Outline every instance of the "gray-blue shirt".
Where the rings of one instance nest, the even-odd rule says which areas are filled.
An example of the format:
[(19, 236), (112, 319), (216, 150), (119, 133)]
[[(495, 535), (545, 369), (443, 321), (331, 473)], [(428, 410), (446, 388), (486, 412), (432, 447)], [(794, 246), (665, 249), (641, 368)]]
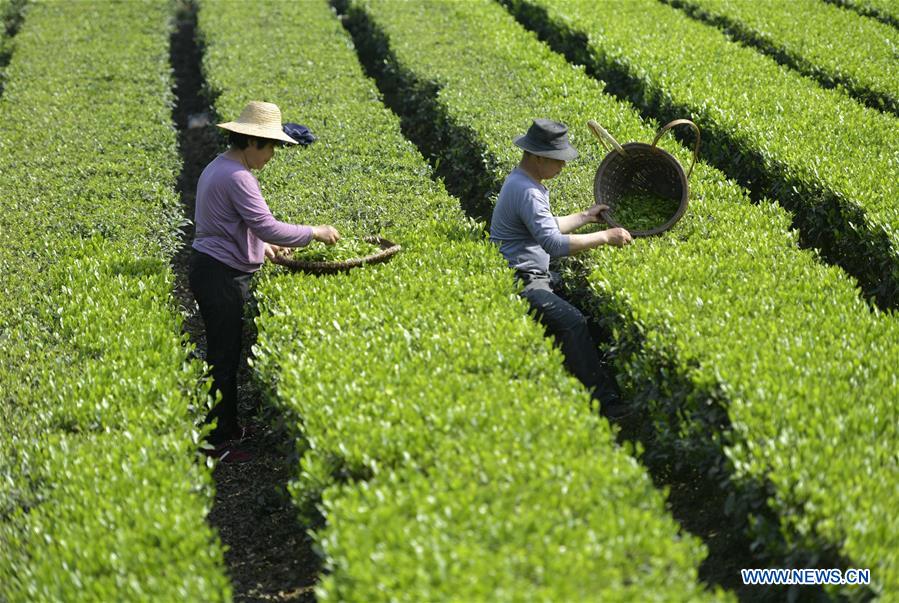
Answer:
[(511, 268), (518, 270), (548, 272), (550, 258), (569, 255), (569, 237), (560, 232), (556, 218), (551, 214), (548, 189), (535, 181), (520, 167), (516, 167), (505, 180), (492, 215), (490, 234), (491, 241), (499, 245), (500, 250)]

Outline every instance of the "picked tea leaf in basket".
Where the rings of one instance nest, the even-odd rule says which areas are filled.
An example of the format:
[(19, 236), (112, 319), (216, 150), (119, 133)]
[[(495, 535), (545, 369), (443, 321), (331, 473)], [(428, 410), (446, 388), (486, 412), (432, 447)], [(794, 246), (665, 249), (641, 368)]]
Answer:
[(314, 242), (307, 246), (293, 249), (289, 253), (293, 260), (312, 262), (339, 262), (367, 256), (380, 251), (380, 246), (361, 239), (342, 239), (333, 245), (326, 245)]
[(624, 193), (618, 199), (615, 208), (609, 213), (615, 222), (630, 231), (651, 231), (664, 225), (675, 216), (680, 206), (680, 199), (671, 198), (644, 191), (633, 190)]
[[(688, 119), (677, 119), (663, 126), (651, 144), (636, 142), (620, 144), (599, 124), (592, 120), (588, 121), (589, 128), (609, 150), (599, 166), (594, 179), (594, 198), (596, 203), (607, 205), (610, 209), (601, 213), (601, 217), (612, 227), (624, 227), (634, 237), (650, 236), (660, 234), (671, 228), (686, 212), (689, 199), (689, 179), (698, 157), (700, 134), (698, 126)], [(696, 135), (693, 151), (693, 161), (687, 173), (674, 156), (657, 146), (658, 141), (669, 129), (681, 125), (689, 125)]]

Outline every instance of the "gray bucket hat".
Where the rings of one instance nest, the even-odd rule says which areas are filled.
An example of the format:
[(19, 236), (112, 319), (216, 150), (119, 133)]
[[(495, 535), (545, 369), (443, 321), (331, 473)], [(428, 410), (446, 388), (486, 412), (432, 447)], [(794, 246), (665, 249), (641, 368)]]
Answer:
[(525, 135), (517, 137), (514, 141), (515, 145), (535, 155), (566, 161), (571, 161), (577, 157), (578, 153), (575, 148), (571, 146), (567, 136), (568, 129), (566, 125), (551, 120), (538, 118), (533, 120), (532, 124)]

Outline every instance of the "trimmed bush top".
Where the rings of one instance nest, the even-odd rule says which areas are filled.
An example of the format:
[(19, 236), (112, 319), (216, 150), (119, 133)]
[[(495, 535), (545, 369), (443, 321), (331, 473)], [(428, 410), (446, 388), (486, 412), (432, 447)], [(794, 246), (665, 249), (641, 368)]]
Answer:
[(861, 14), (872, 17), (899, 28), (899, 2), (896, 0), (824, 0), (854, 10)]

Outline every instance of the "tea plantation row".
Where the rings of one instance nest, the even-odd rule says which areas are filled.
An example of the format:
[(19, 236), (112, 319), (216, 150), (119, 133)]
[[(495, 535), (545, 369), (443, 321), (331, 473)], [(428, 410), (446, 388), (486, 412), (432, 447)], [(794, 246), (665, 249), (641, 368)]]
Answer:
[[(596, 301), (595, 316), (614, 328), (620, 378), (630, 395), (655, 418), (656, 438), (675, 460), (713, 469), (734, 500), (735, 527), (748, 512), (759, 553), (795, 563), (854, 563), (873, 568), (877, 588), (899, 585), (898, 528), (890, 509), (897, 505), (897, 411), (893, 402), (899, 395), (894, 359), (899, 357), (899, 329), (895, 320), (869, 308), (859, 297), (853, 281), (837, 268), (822, 265), (815, 253), (799, 250), (788, 215), (774, 204), (751, 205), (745, 192), (702, 163), (693, 171), (691, 210), (672, 232), (622, 249), (601, 249), (583, 256)], [(558, 119), (572, 125), (572, 141), (582, 155), (550, 184), (557, 213), (565, 214), (590, 205), (593, 175), (604, 152), (583, 124), (595, 118), (622, 141), (651, 141), (655, 131), (631, 107), (601, 92), (601, 85), (538, 42), (492, 2), (401, 4), (373, 0), (349, 5), (348, 21), (361, 52), (381, 74), (383, 89), (395, 89), (410, 131), (427, 132), (442, 145), (441, 165), (452, 165), (465, 156), (479, 159), (461, 166), (459, 179), (480, 179), (483, 191), (495, 191), (521, 153), (510, 143), (537, 115)], [(661, 144), (688, 165), (691, 154), (668, 139)], [(613, 20), (630, 10), (624, 5), (604, 16)]]
[(0, 0), (0, 38), (12, 35), (15, 33), (22, 20), (24, 12), (28, 5), (29, 0)]
[(3, 84), (5, 77), (5, 69), (13, 50), (13, 36), (21, 21), (21, 14), (23, 10), (24, 0), (0, 0), (0, 95), (2, 95), (3, 88)]
[(23, 0), (0, 0), (0, 53), (3, 53), (7, 48), (4, 44), (9, 36), (13, 23), (18, 17), (17, 12), (21, 10), (24, 3)]
[(854, 10), (860, 14), (871, 17), (893, 26), (899, 28), (899, 2), (896, 0), (825, 0), (825, 1)]
[[(830, 87), (843, 86), (855, 97), (871, 106), (899, 113), (899, 81), (896, 68), (899, 33), (895, 28), (832, 5), (824, 5), (818, 0), (793, 0), (789, 2), (752, 2), (745, 0), (665, 0), (670, 4), (682, 8), (689, 14), (718, 26), (736, 38), (761, 49), (767, 54)], [(802, 28), (795, 27), (801, 22)]]
[(269, 269), (256, 281), (259, 305), (256, 369), (305, 445), (293, 496), (309, 515), (316, 504), (328, 524), (317, 534), (329, 572), (317, 590), (318, 600), (556, 600), (658, 598), (697, 600), (711, 597), (697, 581), (697, 567), (705, 552), (698, 540), (682, 536), (644, 470), (615, 443), (609, 425), (597, 415), (582, 387), (563, 371), (560, 356), (529, 317), (501, 257), (482, 235), (483, 225), (465, 221), (454, 199), (431, 180), (429, 166), (400, 132), (398, 120), (381, 105), (375, 85), (364, 77), (348, 38), (325, 3), (241, 3), (205, 1), (197, 19), (206, 43), (205, 74), (212, 89), (221, 91), (216, 107), (221, 116), (235, 115), (249, 98), (266, 98), (281, 105), (285, 118), (307, 124), (320, 139), (310, 148), (281, 151), (261, 175), (265, 195), (278, 214), (285, 219), (333, 223), (348, 237), (376, 232), (403, 245), (404, 250), (386, 264), (324, 278)]
[(12, 18), (12, 13), (13, 7), (12, 0), (0, 0), (0, 55), (4, 52), (6, 48), (5, 44), (8, 34), (9, 24)]
[(196, 462), (198, 437), (192, 429), (199, 400), (199, 363), (187, 363), (179, 316), (172, 303), (172, 276), (168, 263), (178, 239), (180, 205), (173, 190), (179, 161), (170, 112), (172, 99), (168, 49), (170, 9), (168, 3), (34, 3), (19, 34), (0, 106), (0, 199), (0, 264), (4, 292), (0, 301), (0, 601), (227, 600), (231, 589), (222, 567), (222, 549), (205, 520), (212, 494), (207, 469)]
[[(881, 308), (895, 308), (899, 302), (899, 209), (894, 201), (899, 195), (899, 119), (863, 106), (839, 91), (826, 89), (751, 49), (727, 40), (722, 33), (654, 0), (638, 0), (616, 4), (616, 10), (598, 11), (590, 0), (507, 0), (518, 17), (610, 83), (612, 88), (649, 112), (664, 119), (689, 115), (703, 124), (705, 155), (735, 178), (752, 185), (756, 195), (779, 201), (792, 211), (807, 243), (824, 251), (827, 257), (859, 279), (867, 294), (875, 296)], [(640, 32), (639, 43), (635, 42), (632, 32)]]

